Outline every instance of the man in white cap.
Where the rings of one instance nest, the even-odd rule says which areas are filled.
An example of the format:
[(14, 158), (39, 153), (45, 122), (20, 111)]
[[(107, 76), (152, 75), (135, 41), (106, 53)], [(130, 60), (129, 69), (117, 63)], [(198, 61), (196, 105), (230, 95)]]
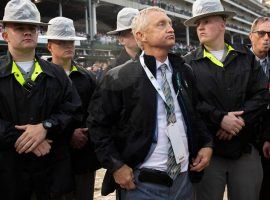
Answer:
[(77, 90), (82, 102), (83, 121), (78, 124), (73, 124), (75, 129), (71, 137), (71, 156), (72, 166), (75, 182), (75, 200), (89, 200), (93, 199), (95, 176), (95, 170), (99, 168), (99, 165), (94, 152), (93, 148), (88, 137), (89, 134), (85, 122), (88, 115), (87, 110), (90, 100), (95, 88), (94, 75), (82, 67), (78, 66), (73, 60), (75, 49), (74, 41), (87, 39), (82, 37), (77, 37), (75, 34), (75, 29), (73, 24), (73, 20), (63, 17), (58, 17), (50, 19), (46, 37), (48, 40), (47, 46), (52, 55), (51, 62), (58, 65), (62, 66), (65, 71), (73, 83)]
[(139, 51), (139, 48), (133, 35), (131, 29), (131, 24), (133, 19), (139, 12), (139, 10), (133, 8), (129, 8), (127, 7), (120, 10), (117, 15), (117, 26), (116, 30), (111, 31), (106, 34), (111, 35), (117, 35), (119, 43), (123, 46), (123, 49), (120, 54), (116, 59), (114, 63), (108, 67), (108, 70), (120, 65), (124, 64), (128, 60), (132, 59), (134, 60), (137, 55)]
[(128, 62), (107, 72), (89, 107), (89, 116), (87, 120), (88, 126), (91, 130), (91, 140), (94, 142), (98, 159), (107, 170), (103, 183), (102, 194), (105, 195), (118, 189), (121, 200), (165, 200), (174, 199), (193, 200), (193, 191), (190, 177), (199, 178), (199, 172), (207, 166), (212, 154), (212, 139), (200, 117), (194, 110), (197, 99), (194, 79), (190, 67), (186, 65), (181, 57), (169, 54), (169, 50), (176, 42), (171, 20), (163, 9), (156, 7), (150, 7), (141, 11), (134, 19), (132, 25), (132, 31), (143, 52), (137, 60)]
[(3, 20), (0, 21), (4, 26), (3, 39), (8, 43), (8, 51), (7, 55), (0, 58), (1, 62), (0, 69), (0, 140), (0, 195), (1, 199), (10, 200), (51, 199), (61, 199), (70, 191), (72, 186), (70, 160), (68, 150), (68, 135), (66, 134), (66, 129), (71, 121), (77, 121), (81, 120), (81, 116), (78, 111), (81, 104), (78, 94), (71, 84), (63, 69), (55, 65), (41, 59), (35, 55), (35, 49), (37, 44), (38, 32), (39, 26), (48, 25), (40, 22), (40, 14), (34, 3), (28, 0), (11, 0), (6, 4)]
[(226, 25), (226, 19), (235, 15), (235, 13), (229, 11), (225, 11), (219, 0), (196, 0), (192, 7), (193, 17), (183, 22), (187, 26), (196, 26), (198, 36), (201, 46), (184, 58), (192, 67), (198, 82), (198, 88), (201, 98), (200, 103), (196, 108), (201, 114), (214, 138), (214, 154), (210, 164), (206, 169), (202, 181), (196, 186), (197, 200), (222, 200), (226, 184), (228, 191), (228, 198), (234, 200), (258, 200), (262, 177), (262, 169), (258, 150), (254, 148), (254, 136), (259, 133), (252, 127), (267, 106), (267, 101), (268, 91), (266, 87), (267, 81), (263, 71), (247, 48), (233, 46), (225, 42), (224, 37)]
[[(251, 50), (254, 54), (256, 59), (260, 64), (263, 70), (268, 78), (268, 88), (270, 92), (270, 81), (269, 77), (270, 69), (270, 56), (269, 52), (270, 48), (270, 17), (258, 17), (253, 21), (250, 32), (249, 37), (252, 45)], [(269, 188), (270, 184), (270, 129), (269, 121), (270, 115), (269, 109), (265, 114), (263, 119), (261, 128), (262, 136), (261, 141), (263, 144), (263, 154), (262, 159), (263, 175), (264, 173), (263, 179), (260, 197), (260, 200), (266, 200), (270, 199), (270, 192)]]

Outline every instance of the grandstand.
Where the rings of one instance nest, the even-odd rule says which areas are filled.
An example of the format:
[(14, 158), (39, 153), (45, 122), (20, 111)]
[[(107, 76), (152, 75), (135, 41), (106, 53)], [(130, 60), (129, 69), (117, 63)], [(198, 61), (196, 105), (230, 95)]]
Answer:
[[(183, 25), (183, 21), (191, 17), (192, 4), (196, 0), (33, 0), (41, 12), (42, 20), (43, 22), (47, 22), (52, 18), (58, 16), (64, 16), (73, 19), (78, 35), (87, 37), (89, 39), (86, 42), (77, 44), (77, 53), (81, 59), (85, 58), (88, 59), (100, 57), (100, 58), (105, 57), (111, 58), (115, 52), (119, 51), (119, 46), (114, 38), (105, 35), (106, 32), (115, 28), (116, 20), (116, 16), (119, 10), (123, 7), (131, 7), (139, 9), (142, 9), (149, 6), (158, 6), (166, 10), (167, 14), (172, 18), (178, 44), (177, 47), (189, 50), (198, 45), (198, 41), (195, 29), (193, 28), (188, 28)], [(228, 19), (226, 37), (233, 43), (249, 44), (248, 34), (249, 34), (250, 27), (254, 19), (260, 16), (270, 16), (270, 7), (268, 4), (269, 0), (221, 0), (225, 10), (235, 11), (238, 14), (233, 18), (229, 20)], [(0, 18), (3, 18), (4, 7), (9, 0), (1, 0), (0, 9)], [(44, 40), (39, 39), (39, 53), (46, 53), (44, 46)], [(1, 36), (0, 39), (0, 53), (6, 48)], [(46, 30), (42, 30), (40, 34), (43, 35)]]

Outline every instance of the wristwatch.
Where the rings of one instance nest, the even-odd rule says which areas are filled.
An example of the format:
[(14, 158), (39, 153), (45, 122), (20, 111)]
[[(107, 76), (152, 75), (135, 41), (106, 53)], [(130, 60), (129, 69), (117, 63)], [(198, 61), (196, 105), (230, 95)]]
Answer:
[(52, 128), (52, 126), (53, 126), (51, 122), (47, 121), (43, 121), (42, 124), (44, 128), (44, 129), (48, 130)]

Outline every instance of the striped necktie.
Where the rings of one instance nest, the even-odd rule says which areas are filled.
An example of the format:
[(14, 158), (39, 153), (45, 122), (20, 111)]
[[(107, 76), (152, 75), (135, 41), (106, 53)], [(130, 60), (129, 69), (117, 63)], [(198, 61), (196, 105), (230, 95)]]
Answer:
[[(161, 85), (166, 101), (165, 105), (167, 120), (167, 124), (174, 123), (176, 122), (176, 117), (174, 111), (174, 103), (173, 98), (171, 94), (171, 90), (168, 82), (166, 76), (166, 72), (167, 66), (166, 64), (162, 64), (159, 69), (161, 70), (162, 83)], [(173, 150), (171, 143), (169, 143), (168, 157), (167, 166), (167, 171), (169, 175), (174, 180), (181, 171), (181, 165), (176, 163), (176, 162)]]
[(269, 78), (269, 69), (267, 59), (266, 57), (261, 63), (261, 65), (263, 69), (263, 70), (268, 78)]

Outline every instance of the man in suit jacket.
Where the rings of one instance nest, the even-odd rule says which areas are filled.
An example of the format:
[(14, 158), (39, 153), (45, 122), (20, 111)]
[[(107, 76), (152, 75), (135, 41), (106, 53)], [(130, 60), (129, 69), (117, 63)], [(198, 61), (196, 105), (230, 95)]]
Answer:
[(193, 200), (191, 178), (199, 178), (197, 173), (191, 176), (192, 172), (200, 172), (208, 165), (212, 154), (212, 138), (194, 109), (197, 100), (196, 84), (191, 69), (181, 58), (168, 53), (170, 48), (175, 44), (175, 37), (171, 20), (161, 8), (151, 7), (141, 11), (134, 19), (132, 25), (132, 31), (139, 45), (143, 51), (139, 59), (135, 61), (130, 61), (109, 71), (105, 76), (89, 107), (88, 127), (92, 130), (91, 140), (95, 143), (97, 156), (103, 166), (107, 171), (103, 183), (102, 194), (106, 195), (118, 187), (118, 192), (121, 199), (135, 200), (140, 199), (153, 199), (157, 200), (178, 199)]
[[(270, 59), (269, 55), (270, 43), (270, 17), (259, 17), (255, 19), (251, 27), (251, 31), (249, 35), (250, 40), (252, 45), (251, 50), (254, 54), (256, 59), (260, 64), (265, 74), (268, 78), (268, 89), (269, 87), (269, 77), (270, 63), (269, 59)], [(263, 129), (259, 130), (262, 135), (261, 140), (263, 144), (263, 149), (262, 163), (263, 171), (264, 175), (263, 176), (263, 180), (260, 195), (260, 200), (265, 200), (270, 198), (270, 193), (269, 189), (270, 183), (270, 160), (269, 162), (270, 154), (270, 142), (269, 119), (270, 115), (269, 110), (265, 114), (262, 123), (259, 127)]]

